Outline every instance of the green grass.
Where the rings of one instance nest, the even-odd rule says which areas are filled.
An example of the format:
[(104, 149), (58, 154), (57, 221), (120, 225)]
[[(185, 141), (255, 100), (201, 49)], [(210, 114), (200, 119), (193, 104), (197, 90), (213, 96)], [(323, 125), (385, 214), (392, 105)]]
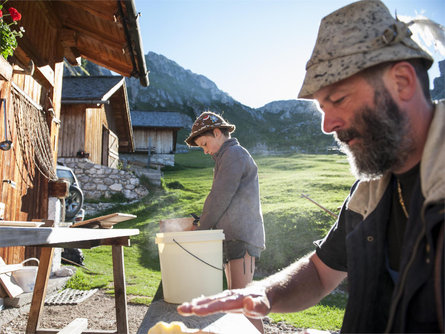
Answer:
[[(257, 272), (260, 276), (274, 272), (286, 266), (314, 249), (313, 241), (323, 237), (334, 221), (332, 217), (310, 201), (301, 197), (301, 193), (307, 194), (314, 200), (333, 212), (337, 213), (354, 180), (350, 173), (346, 157), (342, 155), (317, 155), (292, 154), (276, 156), (254, 156), (259, 170), (260, 192), (266, 235), (266, 248), (257, 264)], [(159, 220), (169, 218), (185, 217), (192, 213), (200, 214), (205, 199), (211, 187), (214, 163), (212, 159), (199, 151), (192, 151), (188, 153), (176, 155), (175, 167), (164, 168), (164, 180), (161, 187), (150, 187), (150, 194), (140, 202), (130, 205), (121, 205), (101, 214), (119, 212), (135, 214), (138, 218), (115, 225), (115, 228), (138, 228), (141, 234), (131, 239), (132, 246), (124, 249), (127, 292), (133, 299), (129, 302), (149, 304), (155, 294), (161, 278), (157, 248), (154, 239), (159, 229)], [(315, 328), (327, 330), (338, 330), (341, 325), (345, 304), (345, 296), (340, 294), (327, 296), (320, 304), (302, 312), (289, 314), (272, 314), (271, 318), (277, 321), (285, 321), (299, 328)], [(69, 284), (76, 288), (89, 288), (100, 287), (113, 294), (111, 252), (111, 247), (102, 246), (89, 250), (84, 250), (85, 266), (91, 271), (79, 270)]]

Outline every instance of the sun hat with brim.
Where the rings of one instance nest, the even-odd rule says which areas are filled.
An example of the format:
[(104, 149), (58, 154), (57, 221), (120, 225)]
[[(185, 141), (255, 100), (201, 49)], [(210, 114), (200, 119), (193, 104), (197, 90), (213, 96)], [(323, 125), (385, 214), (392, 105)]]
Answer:
[(323, 18), (321, 22), (316, 43), (311, 57), (306, 66), (306, 73), (302, 87), (299, 94), (299, 98), (312, 98), (313, 94), (323, 87), (336, 83), (372, 66), (385, 62), (420, 58), (425, 60), (428, 69), (432, 64), (434, 59), (410, 38), (411, 32), (406, 24), (392, 17), (388, 9), (380, 0), (363, 0), (344, 7)]
[(184, 141), (190, 146), (198, 146), (195, 141), (196, 137), (210, 130), (217, 128), (227, 128), (231, 134), (236, 129), (235, 125), (228, 123), (219, 115), (215, 113), (211, 112), (203, 112), (195, 121), (192, 127), (191, 135)]

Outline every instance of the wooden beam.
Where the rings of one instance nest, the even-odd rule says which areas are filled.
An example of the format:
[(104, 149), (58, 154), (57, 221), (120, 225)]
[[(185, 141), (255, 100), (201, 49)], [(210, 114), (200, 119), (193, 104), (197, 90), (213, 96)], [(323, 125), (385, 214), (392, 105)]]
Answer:
[(66, 198), (69, 194), (69, 188), (70, 184), (69, 181), (62, 179), (55, 181), (50, 181), (49, 184), (49, 197)]
[(60, 16), (57, 11), (54, 7), (54, 3), (58, 1), (34, 1), (40, 8), (41, 12), (40, 14), (43, 20), (44, 19), (45, 19), (49, 26), (50, 26), (55, 29), (61, 29), (62, 25), (60, 20)]
[(65, 48), (70, 47), (75, 47), (77, 46), (78, 34), (76, 30), (63, 28), (60, 32), (60, 39), (62, 44)]
[(64, 57), (66, 58), (70, 65), (75, 66), (80, 66), (81, 64), (81, 59), (80, 52), (75, 48), (64, 48)]
[(91, 61), (101, 66), (108, 68), (113, 71), (125, 76), (130, 77), (133, 72), (133, 67), (131, 66), (127, 63), (118, 62), (112, 59), (97, 59), (98, 55), (88, 51), (88, 53), (84, 49), (82, 52), (82, 56), (86, 59)]
[[(61, 1), (64, 5), (72, 7), (77, 10), (81, 10), (101, 19), (121, 25), (117, 18), (116, 14), (117, 10), (116, 6), (114, 6), (114, 2), (106, 1)], [(92, 4), (96, 4), (100, 2), (100, 9), (93, 7)], [(104, 8), (104, 5), (108, 4), (113, 4), (113, 6), (108, 6), (111, 8)]]
[[(105, 44), (115, 49), (121, 49), (126, 47), (127, 41), (125, 40), (116, 41), (116, 40), (118, 36), (113, 36), (113, 39), (106, 37), (103, 36), (97, 33), (95, 33), (91, 31), (91, 27), (87, 27), (80, 25), (80, 24), (67, 21), (63, 24), (69, 28), (75, 30), (79, 33), (87, 37)], [(78, 34), (78, 38), (81, 37)]]
[(53, 69), (48, 65), (44, 65), (46, 66), (37, 67), (36, 75), (41, 78), (43, 78), (52, 86), (50, 87), (54, 87), (54, 80), (55, 78)]

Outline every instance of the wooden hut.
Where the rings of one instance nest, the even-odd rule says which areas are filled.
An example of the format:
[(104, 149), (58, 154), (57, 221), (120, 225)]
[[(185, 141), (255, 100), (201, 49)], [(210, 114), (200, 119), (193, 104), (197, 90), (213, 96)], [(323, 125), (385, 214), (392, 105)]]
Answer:
[(88, 157), (92, 162), (115, 168), (118, 162), (120, 152), (134, 152), (133, 136), (125, 80), (122, 76), (100, 76), (98, 77), (65, 77), (63, 83), (61, 117), (58, 157)]
[(131, 111), (131, 116), (133, 129), (135, 153), (123, 155), (123, 159), (131, 161), (155, 166), (159, 168), (161, 166), (174, 166), (174, 154), (176, 151), (177, 138), (179, 130), (192, 124), (191, 118), (178, 112), (165, 112), (143, 111)]
[[(138, 17), (133, 0), (64, 1), (52, 0), (38, 0), (28, 1), (10, 0), (4, 4), (3, 12), (7, 12), (8, 8), (13, 7), (21, 13), (19, 24), (11, 28), (16, 29), (22, 25), (25, 31), (22, 38), (17, 38), (18, 46), (13, 55), (6, 60), (0, 56), (0, 92), (3, 103), (0, 115), (0, 133), (4, 141), (9, 140), (13, 143), (11, 149), (0, 151), (0, 202), (4, 208), (2, 219), (15, 222), (47, 219), (50, 211), (50, 198), (65, 196), (66, 191), (57, 192), (55, 167), (57, 156), (60, 124), (63, 71), (63, 60), (67, 59), (73, 65), (80, 64), (80, 56), (85, 58), (124, 76), (131, 76), (139, 78), (142, 85), (148, 86), (148, 78), (139, 30)], [(21, 247), (0, 248), (0, 256), (8, 263), (17, 263), (29, 256), (28, 249)]]
[(134, 134), (135, 150), (137, 152), (148, 152), (149, 150), (153, 153), (158, 154), (173, 154), (176, 150), (177, 133), (180, 129), (184, 128), (186, 124), (185, 115), (178, 112), (165, 112), (143, 111), (131, 111), (131, 116)]

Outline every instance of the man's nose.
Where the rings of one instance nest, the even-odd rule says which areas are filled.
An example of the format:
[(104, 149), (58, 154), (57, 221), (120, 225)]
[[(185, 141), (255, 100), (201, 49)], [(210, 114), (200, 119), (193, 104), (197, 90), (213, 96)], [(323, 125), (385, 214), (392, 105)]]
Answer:
[(330, 110), (334, 108), (330, 108), (329, 110), (323, 110), (322, 123), (322, 129), (324, 133), (331, 133), (335, 131), (344, 127), (344, 121), (335, 110)]

